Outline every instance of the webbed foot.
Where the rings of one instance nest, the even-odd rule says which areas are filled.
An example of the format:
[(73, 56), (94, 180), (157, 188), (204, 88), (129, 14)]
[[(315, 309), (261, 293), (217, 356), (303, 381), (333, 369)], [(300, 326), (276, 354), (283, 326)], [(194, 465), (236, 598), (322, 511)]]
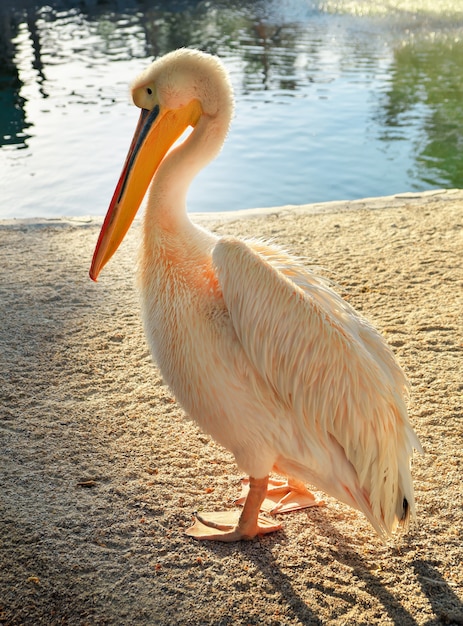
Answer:
[[(307, 488), (304, 483), (295, 479), (283, 480), (269, 479), (267, 492), (261, 505), (259, 510), (272, 514), (285, 513), (316, 506), (325, 506), (325, 502), (317, 499)], [(242, 479), (242, 495), (234, 502), (242, 506), (246, 500), (249, 489), (249, 479)]]
[(186, 534), (200, 540), (207, 540), (227, 542), (232, 542), (252, 539), (256, 536), (270, 533), (281, 529), (281, 524), (277, 524), (267, 519), (259, 514), (254, 524), (249, 522), (245, 524), (241, 521), (240, 511), (225, 511), (223, 512), (206, 512), (200, 515), (196, 514), (195, 522), (191, 527), (187, 529)]

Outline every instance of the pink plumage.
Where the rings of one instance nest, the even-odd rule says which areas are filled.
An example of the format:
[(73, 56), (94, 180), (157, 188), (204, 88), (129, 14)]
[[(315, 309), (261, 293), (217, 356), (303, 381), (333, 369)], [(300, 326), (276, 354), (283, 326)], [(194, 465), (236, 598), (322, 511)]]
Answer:
[[(258, 512), (266, 495), (268, 475), (273, 470), (288, 476), (295, 508), (317, 504), (303, 483), (307, 482), (364, 513), (378, 533), (389, 535), (415, 511), (410, 465), (414, 449), (422, 449), (407, 417), (407, 381), (392, 352), (377, 331), (332, 289), (330, 285), (299, 260), (264, 242), (218, 237), (193, 224), (186, 212), (187, 187), (198, 171), (218, 153), (226, 136), (233, 110), (233, 95), (227, 75), (219, 59), (193, 50), (179, 50), (156, 61), (132, 84), (134, 102), (143, 108), (140, 139), (134, 141), (98, 244), (91, 272), (94, 279), (115, 250), (138, 207), (144, 186), (151, 182), (144, 221), (144, 237), (140, 265), (140, 286), (145, 333), (156, 361), (180, 404), (208, 434), (233, 453), (239, 466), (250, 476), (250, 489), (237, 523), (223, 514), (214, 519), (200, 518), (188, 532), (197, 538), (232, 541), (279, 529), (279, 524), (263, 520)], [(168, 153), (168, 148), (188, 124), (194, 127), (188, 139)], [(150, 158), (155, 164), (147, 175)]]

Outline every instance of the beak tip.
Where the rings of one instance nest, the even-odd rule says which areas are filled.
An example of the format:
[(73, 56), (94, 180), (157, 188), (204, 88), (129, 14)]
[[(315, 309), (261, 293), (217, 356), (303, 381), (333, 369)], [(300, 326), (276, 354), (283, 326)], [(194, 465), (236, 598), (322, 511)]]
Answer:
[(98, 274), (91, 269), (90, 268), (89, 275), (90, 279), (94, 282), (96, 283), (97, 282)]

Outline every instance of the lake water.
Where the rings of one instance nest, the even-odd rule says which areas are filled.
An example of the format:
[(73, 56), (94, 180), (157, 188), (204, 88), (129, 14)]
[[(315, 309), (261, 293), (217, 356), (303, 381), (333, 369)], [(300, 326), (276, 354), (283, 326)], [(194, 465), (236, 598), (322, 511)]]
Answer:
[(236, 114), (228, 140), (219, 158), (196, 178), (189, 195), (189, 211), (229, 210), (356, 198), (436, 188), (463, 187), (463, 3), (459, 0), (356, 0), (348, 1), (260, 0), (195, 1), (113, 0), (49, 1), (43, 5), (25, 0), (3, 1), (0, 16), (0, 218), (104, 215), (123, 163), (139, 114), (129, 100), (128, 84), (154, 58), (180, 46), (196, 47), (219, 55), (229, 69), (236, 94)]

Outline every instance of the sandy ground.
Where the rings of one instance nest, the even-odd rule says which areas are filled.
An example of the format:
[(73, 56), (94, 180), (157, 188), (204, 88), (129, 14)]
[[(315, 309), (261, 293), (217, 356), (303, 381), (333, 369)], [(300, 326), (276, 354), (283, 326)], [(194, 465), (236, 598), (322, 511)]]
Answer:
[(405, 368), (412, 385), (411, 419), (427, 452), (413, 462), (419, 518), (409, 533), (384, 547), (361, 515), (329, 498), (327, 507), (282, 516), (284, 531), (246, 543), (229, 545), (196, 542), (183, 534), (195, 510), (233, 508), (241, 476), (232, 457), (186, 420), (150, 359), (141, 328), (134, 276), (139, 226), (132, 228), (126, 242), (95, 284), (86, 277), (100, 221), (0, 222), (0, 357), (1, 361), (0, 455), (0, 624), (218, 625), (278, 624), (463, 624), (463, 456), (462, 381), (463, 191), (271, 210), (250, 215), (201, 217), (215, 232), (266, 236), (327, 269), (326, 274), (336, 280), (348, 299), (381, 329)]

